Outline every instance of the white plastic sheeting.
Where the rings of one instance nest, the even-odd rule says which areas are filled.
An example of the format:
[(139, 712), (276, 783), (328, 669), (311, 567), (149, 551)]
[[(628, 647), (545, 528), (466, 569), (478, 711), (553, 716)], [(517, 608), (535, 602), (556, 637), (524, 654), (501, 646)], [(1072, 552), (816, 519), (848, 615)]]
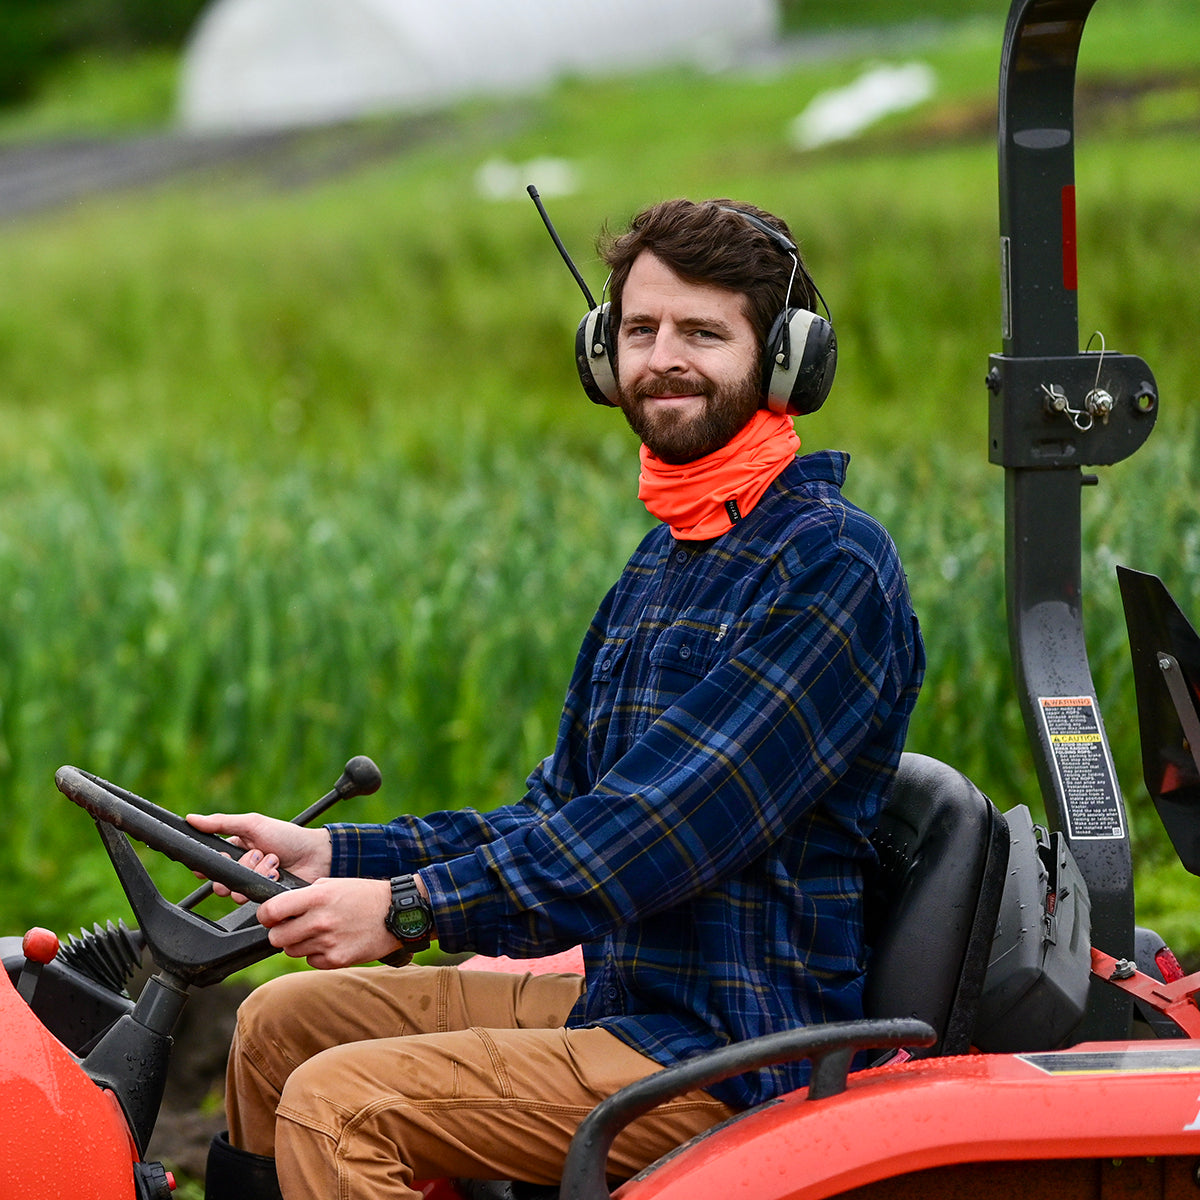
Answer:
[(800, 149), (811, 149), (830, 143), (852, 138), (887, 115), (915, 107), (934, 96), (937, 84), (936, 74), (930, 66), (918, 61), (897, 66), (884, 64), (873, 67), (847, 86), (821, 93), (791, 122), (790, 133), (792, 144)]
[(426, 108), (465, 96), (533, 88), (564, 74), (610, 73), (690, 61), (718, 67), (745, 50), (772, 43), (779, 23), (775, 0), (502, 0), (216, 0), (200, 19), (185, 55), (180, 116), (189, 127), (213, 129), (281, 127), (333, 121), (376, 112)]

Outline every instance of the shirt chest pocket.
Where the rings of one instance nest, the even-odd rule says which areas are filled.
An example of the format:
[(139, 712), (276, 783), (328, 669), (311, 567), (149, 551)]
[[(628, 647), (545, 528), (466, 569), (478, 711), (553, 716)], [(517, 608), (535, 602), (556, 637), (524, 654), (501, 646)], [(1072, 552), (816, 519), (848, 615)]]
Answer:
[[(629, 638), (611, 638), (606, 640), (593, 662), (586, 714), (590, 741), (593, 746), (604, 745), (614, 716), (614, 707), (620, 687), (616, 682), (622, 675), (630, 646)], [(602, 769), (595, 763), (591, 763), (593, 771), (597, 773)]]
[(629, 638), (612, 638), (605, 641), (593, 664), (591, 678), (593, 684), (604, 685), (610, 683), (620, 673), (629, 649)]
[(709, 672), (716, 660), (718, 646), (722, 631), (710, 626), (695, 622), (680, 622), (666, 628), (653, 643), (650, 651), (649, 662), (661, 691), (666, 695), (680, 694)]

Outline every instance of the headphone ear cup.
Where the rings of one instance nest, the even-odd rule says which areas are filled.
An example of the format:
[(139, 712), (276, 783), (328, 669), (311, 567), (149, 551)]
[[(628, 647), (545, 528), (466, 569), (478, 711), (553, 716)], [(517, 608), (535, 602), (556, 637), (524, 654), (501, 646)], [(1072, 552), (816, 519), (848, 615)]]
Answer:
[(575, 357), (577, 369), (584, 391), (594, 404), (618, 407), (616, 375), (613, 366), (613, 355), (609, 332), (609, 303), (606, 302), (588, 312), (578, 326), (575, 342)]
[(818, 411), (832, 387), (837, 362), (837, 341), (833, 328), (828, 320), (806, 309), (788, 308), (777, 318), (769, 336), (763, 362), (763, 394), (765, 407), (782, 414), (805, 415)]

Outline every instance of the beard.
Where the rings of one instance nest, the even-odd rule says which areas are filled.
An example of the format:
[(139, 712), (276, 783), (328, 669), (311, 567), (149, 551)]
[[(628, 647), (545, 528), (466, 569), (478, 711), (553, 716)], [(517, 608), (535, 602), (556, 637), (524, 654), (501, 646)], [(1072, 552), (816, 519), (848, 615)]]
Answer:
[[(618, 385), (619, 403), (629, 425), (645, 446), (662, 461), (676, 465), (694, 461), (716, 451), (729, 442), (753, 417), (761, 402), (760, 374), (755, 368), (739, 381), (717, 385), (700, 376), (694, 379), (672, 378), (645, 381), (630, 388)], [(701, 395), (705, 400), (699, 414), (686, 414), (671, 410), (656, 410), (643, 403), (646, 398), (666, 395)]]

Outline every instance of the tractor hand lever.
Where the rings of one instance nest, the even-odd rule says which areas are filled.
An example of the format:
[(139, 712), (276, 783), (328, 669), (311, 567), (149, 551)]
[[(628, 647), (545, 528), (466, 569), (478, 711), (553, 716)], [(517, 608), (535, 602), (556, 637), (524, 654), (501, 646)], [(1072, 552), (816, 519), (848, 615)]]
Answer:
[[(327, 794), (291, 819), (290, 823), (300, 826), (307, 826), (339, 800), (355, 796), (372, 794), (380, 788), (382, 779), (380, 770), (370, 758), (364, 755), (357, 755), (349, 760), (335, 785)], [(213, 893), (212, 882), (206, 882), (179, 902), (179, 907), (189, 911)]]
[(357, 755), (348, 761), (342, 774), (330, 792), (292, 819), (291, 823), (302, 826), (307, 826), (336, 802), (347, 797), (373, 794), (381, 785), (381, 772), (374, 762), (366, 755)]

